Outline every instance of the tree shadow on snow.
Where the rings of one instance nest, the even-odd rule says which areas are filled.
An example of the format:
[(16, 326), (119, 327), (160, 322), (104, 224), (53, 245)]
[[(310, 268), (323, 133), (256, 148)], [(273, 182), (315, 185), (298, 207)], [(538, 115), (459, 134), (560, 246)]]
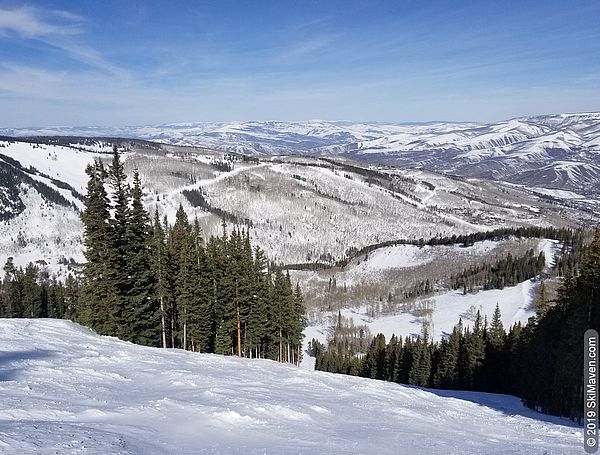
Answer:
[(545, 414), (536, 411), (525, 406), (520, 398), (512, 395), (479, 392), (433, 389), (423, 389), (421, 389), (444, 398), (451, 398), (468, 401), (500, 412), (505, 415), (511, 417), (516, 416), (529, 418), (549, 423), (575, 428), (581, 428), (581, 425), (566, 418)]
[(25, 350), (23, 351), (0, 351), (0, 381), (11, 381), (16, 379), (19, 372), (27, 367), (26, 362), (30, 360), (43, 359), (49, 359), (55, 357), (56, 355), (53, 351), (43, 350)]

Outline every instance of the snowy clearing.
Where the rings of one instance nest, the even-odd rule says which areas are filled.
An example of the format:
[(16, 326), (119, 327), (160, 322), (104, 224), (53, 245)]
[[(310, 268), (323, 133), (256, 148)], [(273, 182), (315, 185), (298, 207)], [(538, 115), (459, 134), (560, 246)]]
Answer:
[(459, 245), (445, 246), (431, 246), (399, 245), (380, 248), (354, 261), (343, 271), (337, 275), (340, 282), (354, 283), (364, 279), (369, 276), (378, 276), (389, 270), (415, 267), (438, 260), (442, 256), (447, 256), (452, 253), (459, 258), (482, 255), (493, 250), (499, 245), (497, 241), (485, 240), (468, 247), (463, 247)]
[(539, 414), (524, 408), (516, 397), (480, 393), (433, 391), (373, 380), (304, 370), (270, 361), (252, 360), (142, 347), (95, 334), (66, 320), (0, 320), (0, 395), (0, 452), (10, 454), (232, 454), (429, 454), (433, 453), (564, 454), (581, 452), (582, 430), (568, 421)]
[[(463, 295), (462, 291), (451, 291), (430, 298), (420, 299), (415, 310), (429, 308), (433, 310), (429, 321), (428, 330), (434, 341), (439, 341), (451, 332), (453, 328), (461, 317), (465, 327), (473, 325), (475, 315), (478, 309), (490, 321), (497, 303), (502, 314), (502, 321), (505, 329), (517, 322), (526, 323), (529, 318), (535, 314), (531, 306), (533, 294), (533, 283), (528, 280), (516, 286), (499, 290), (482, 291), (472, 294)], [(424, 318), (415, 312), (408, 312), (376, 318), (370, 318), (367, 314), (367, 307), (362, 307), (358, 309), (349, 309), (341, 310), (342, 316), (353, 320), (354, 325), (367, 325), (373, 335), (383, 333), (388, 340), (393, 333), (399, 336), (418, 336), (422, 334)], [(324, 341), (324, 334), (328, 331), (321, 329), (322, 337), (319, 341)]]
[[(9, 143), (0, 141), (0, 153), (8, 156), (20, 162), (22, 166), (27, 167), (31, 166), (53, 178), (60, 180), (71, 185), (79, 192), (85, 192), (88, 178), (85, 172), (85, 167), (100, 155), (67, 147), (40, 144), (34, 144), (21, 142)], [(110, 151), (109, 147), (106, 151)]]
[[(498, 303), (501, 312), (503, 325), (506, 329), (518, 322), (525, 324), (535, 313), (532, 305), (535, 295), (537, 283), (533, 280), (526, 280), (516, 286), (465, 294), (460, 290), (453, 290), (430, 296), (416, 299), (415, 303), (407, 308), (399, 306), (397, 314), (389, 314), (377, 317), (369, 316), (369, 308), (367, 304), (340, 310), (342, 316), (352, 321), (355, 326), (366, 325), (373, 336), (381, 332), (388, 340), (393, 333), (397, 336), (420, 336), (426, 321), (429, 333), (434, 341), (439, 341), (450, 333), (461, 317), (465, 327), (472, 326), (477, 311), (490, 320)], [(415, 266), (441, 256), (440, 250), (452, 250), (466, 255), (492, 251), (499, 243), (491, 241), (484, 241), (467, 248), (463, 248), (457, 245), (436, 247), (418, 247), (407, 245), (379, 249), (369, 255), (369, 259), (355, 266), (351, 266), (348, 271), (337, 275), (341, 281), (347, 278), (366, 276), (369, 271), (381, 274), (387, 267)], [(328, 334), (332, 332), (333, 317), (321, 318), (321, 323), (305, 328), (304, 334), (307, 342), (314, 338), (326, 344)], [(556, 240), (540, 239), (535, 251), (544, 251), (547, 269), (553, 265), (559, 244)]]

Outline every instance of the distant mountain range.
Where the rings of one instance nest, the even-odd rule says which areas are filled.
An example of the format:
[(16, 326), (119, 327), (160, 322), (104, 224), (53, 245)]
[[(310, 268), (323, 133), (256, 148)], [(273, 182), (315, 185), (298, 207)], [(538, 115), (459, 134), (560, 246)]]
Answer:
[(36, 136), (79, 136), (136, 138), (176, 145), (191, 146), (256, 155), (291, 155), (342, 156), (371, 163), (393, 164), (405, 167), (421, 167), (465, 177), (485, 178), (526, 185), (568, 190), (595, 197), (600, 196), (600, 113), (577, 113), (518, 118), (490, 124), (440, 122), (409, 124), (333, 122), (319, 121), (297, 122), (245, 122), (166, 124), (157, 126), (0, 129), (0, 134), (19, 137)]

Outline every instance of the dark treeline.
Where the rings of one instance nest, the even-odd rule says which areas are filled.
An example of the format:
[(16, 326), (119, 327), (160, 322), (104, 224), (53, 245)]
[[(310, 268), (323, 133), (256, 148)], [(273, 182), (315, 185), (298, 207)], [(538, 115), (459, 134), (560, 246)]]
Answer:
[(79, 291), (79, 284), (72, 274), (68, 275), (64, 282), (49, 277), (47, 273), (40, 271), (39, 267), (31, 263), (24, 268), (15, 266), (12, 257), (8, 259), (3, 269), (5, 274), (4, 280), (0, 280), (0, 317), (11, 318), (57, 318), (76, 319), (76, 314)]
[[(355, 165), (334, 159), (320, 157), (319, 162), (308, 163), (294, 162), (293, 164), (299, 166), (328, 168), (335, 172), (339, 169), (346, 172), (350, 172), (362, 176), (369, 186), (376, 185), (389, 191), (392, 196), (416, 207), (421, 200), (411, 192), (406, 190), (407, 185), (414, 188), (419, 183), (414, 179), (410, 177), (399, 175), (394, 175), (375, 169), (367, 168)], [(430, 190), (434, 190), (436, 186), (426, 181), (419, 182)], [(292, 176), (299, 180), (305, 181), (307, 180), (297, 175)], [(344, 174), (344, 177), (353, 180), (352, 175)], [(400, 193), (403, 197), (397, 195)]]
[(85, 260), (81, 281), (69, 277), (64, 284), (55, 280), (58, 304), (48, 297), (28, 297), (52, 294), (46, 281), (32, 265), (23, 271), (10, 268), (0, 289), (0, 315), (7, 317), (67, 317), (88, 326), (100, 334), (114, 336), (143, 345), (181, 348), (189, 350), (265, 358), (296, 363), (300, 360), (302, 331), (305, 324), (302, 297), (299, 287), (293, 288), (289, 275), (280, 271), (270, 273), (264, 253), (258, 248), (251, 247), (249, 232), (237, 229), (228, 234), (224, 227), (222, 236), (202, 239), (197, 221), (190, 222), (180, 205), (172, 226), (155, 214), (152, 220), (142, 204), (142, 190), (139, 175), (135, 171), (132, 188), (128, 186), (119, 155), (115, 150), (111, 166), (107, 168), (99, 161), (87, 168), (89, 180), (83, 215)]
[(198, 189), (182, 190), (182, 193), (192, 207), (198, 208), (198, 207), (205, 211), (210, 212), (216, 215), (224, 221), (234, 224), (242, 225), (242, 224), (248, 227), (252, 227), (253, 225), (252, 221), (248, 218), (242, 219), (235, 215), (222, 209), (213, 206), (208, 202), (202, 189)]
[(464, 247), (469, 247), (480, 241), (489, 240), (498, 241), (512, 237), (521, 238), (546, 238), (560, 241), (568, 251), (579, 250), (583, 247), (583, 233), (581, 229), (574, 230), (569, 228), (539, 227), (501, 228), (489, 231), (443, 237), (434, 237), (430, 239), (400, 239), (380, 242), (359, 249), (351, 248), (347, 251), (344, 259), (329, 263), (321, 262), (306, 263), (286, 265), (284, 269), (295, 270), (314, 270), (329, 269), (335, 267), (344, 267), (354, 259), (372, 252), (380, 248), (403, 245), (426, 246), (439, 246), (460, 245)]
[(49, 178), (56, 185), (60, 188), (70, 190), (76, 198), (82, 196), (68, 185), (51, 178), (32, 167), (28, 168), (23, 166), (17, 161), (7, 156), (0, 154), (0, 186), (7, 189), (0, 194), (0, 201), (4, 209), (0, 213), (0, 221), (6, 221), (20, 214), (26, 208), (20, 197), (20, 193), (19, 188), (22, 183), (32, 187), (46, 200), (61, 206), (77, 208), (73, 203), (69, 201), (55, 189), (41, 181), (30, 176), (41, 176)]
[(233, 169), (233, 165), (231, 162), (224, 160), (213, 160), (210, 164), (217, 170), (223, 172), (231, 172)]
[(517, 284), (534, 277), (543, 271), (545, 264), (545, 257), (543, 251), (536, 255), (533, 249), (529, 249), (524, 256), (514, 258), (509, 252), (505, 258), (499, 260), (493, 265), (485, 263), (483, 265), (473, 266), (464, 270), (459, 275), (452, 275), (450, 279), (450, 285), (451, 289), (463, 289), (465, 294), (468, 292), (472, 292), (476, 289), (481, 289), (485, 290), (494, 289), (504, 289), (504, 287), (516, 286)]
[[(327, 163), (331, 164), (332, 168), (337, 167), (344, 171), (355, 173), (369, 179), (375, 180), (380, 179), (386, 181), (393, 179), (389, 174), (384, 173), (377, 170), (353, 165), (349, 163), (345, 163), (339, 160), (321, 157), (320, 160)], [(414, 180), (406, 177), (402, 177), (405, 179), (409, 179), (416, 184)]]
[[(83, 146), (92, 146), (103, 143), (109, 146), (116, 146), (126, 149), (137, 148), (151, 150), (159, 150), (162, 148), (161, 144), (141, 139), (106, 137), (97, 136), (93, 137), (79, 136), (40, 136), (22, 137), (0, 136), (0, 141), (4, 141), (10, 143), (24, 142), (39, 146), (41, 144), (52, 145), (56, 145), (74, 148), (84, 150)], [(98, 152), (101, 153), (108, 153), (106, 152)]]
[(439, 343), (431, 343), (427, 334), (417, 339), (392, 337), (387, 344), (384, 336), (380, 334), (374, 338), (366, 352), (359, 352), (353, 348), (354, 344), (335, 340), (326, 348), (314, 339), (309, 347), (316, 358), (316, 368), (325, 371), (355, 375), (427, 387), (470, 390), (512, 394), (521, 397), (526, 405), (541, 412), (562, 416), (581, 422), (583, 393), (583, 334), (587, 328), (600, 329), (600, 230), (598, 230), (592, 243), (584, 250), (578, 274), (566, 276), (555, 302), (544, 302), (526, 325), (516, 324), (506, 331), (502, 325), (500, 311), (497, 307), (491, 322), (482, 319), (478, 312), (472, 329), (464, 327), (461, 320), (449, 336)]
[(332, 372), (357, 375), (370, 378), (427, 387), (470, 390), (485, 390), (496, 387), (493, 371), (484, 370), (484, 362), (488, 353), (492, 357), (492, 350), (509, 345), (517, 336), (522, 327), (517, 324), (506, 334), (502, 325), (500, 311), (497, 307), (490, 325), (483, 319), (478, 311), (472, 329), (463, 327), (461, 320), (449, 336), (440, 343), (432, 343), (426, 333), (416, 338), (407, 337), (403, 339), (393, 335), (387, 344), (383, 334), (378, 334), (371, 342), (366, 352), (357, 352), (352, 350), (352, 344), (343, 339), (334, 339), (326, 349), (318, 341), (312, 340), (311, 349), (316, 356), (316, 369)]
[(562, 241), (561, 253), (557, 259), (555, 265), (556, 272), (558, 276), (562, 277), (576, 274), (580, 267), (584, 249), (584, 241), (582, 232), (578, 232), (579, 235), (575, 235)]
[(412, 299), (432, 294), (435, 291), (429, 279), (424, 279), (426, 280), (421, 280), (409, 287), (403, 291), (402, 295), (405, 300)]
[[(14, 168), (30, 175), (38, 175), (48, 179), (57, 187), (71, 192), (74, 197), (82, 201), (84, 200), (84, 196), (76, 190), (70, 185), (38, 170), (34, 166), (25, 167), (21, 165), (19, 161), (0, 153), (0, 159)], [(36, 180), (37, 185), (33, 185), (30, 180), (25, 180), (30, 184), (36, 188), (43, 195), (57, 204), (66, 206), (71, 204), (55, 190), (49, 187), (43, 183)]]

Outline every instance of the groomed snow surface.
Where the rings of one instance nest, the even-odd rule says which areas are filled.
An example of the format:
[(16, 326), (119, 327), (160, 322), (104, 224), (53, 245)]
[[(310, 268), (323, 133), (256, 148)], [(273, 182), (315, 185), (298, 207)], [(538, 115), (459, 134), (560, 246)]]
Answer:
[(304, 370), (270, 361), (242, 359), (137, 346), (108, 337), (101, 337), (73, 323), (57, 320), (3, 319), (0, 325), (0, 453), (13, 454), (369, 454), (554, 454), (581, 453), (582, 430), (566, 420), (538, 414), (522, 406), (516, 397), (464, 392), (434, 391), (360, 378)]

